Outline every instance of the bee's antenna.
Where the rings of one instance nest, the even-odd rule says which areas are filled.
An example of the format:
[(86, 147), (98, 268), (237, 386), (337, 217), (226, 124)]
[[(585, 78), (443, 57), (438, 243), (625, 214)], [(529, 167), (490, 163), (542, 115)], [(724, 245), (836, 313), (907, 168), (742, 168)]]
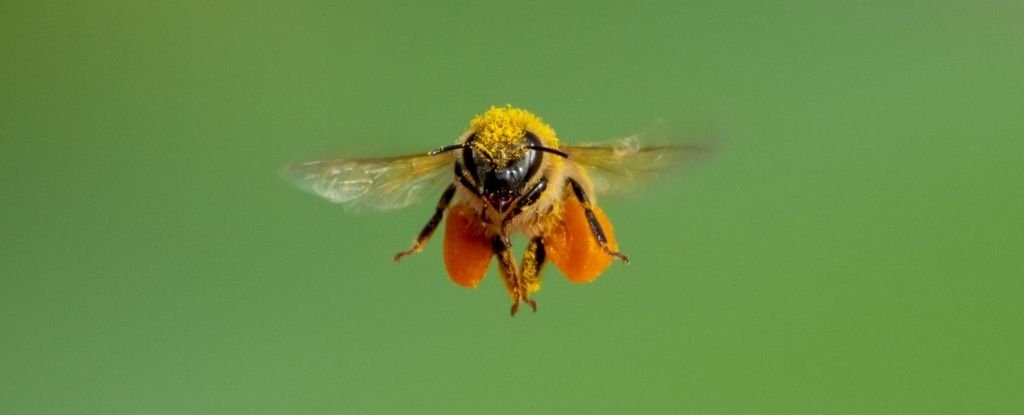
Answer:
[(542, 146), (530, 145), (525, 147), (525, 148), (554, 154), (560, 156), (564, 158), (569, 158), (568, 154), (562, 151), (555, 149)]
[(461, 149), (465, 147), (465, 143), (459, 143), (461, 144), (448, 145), (432, 151), (427, 154), (432, 156), (436, 155), (450, 151)]

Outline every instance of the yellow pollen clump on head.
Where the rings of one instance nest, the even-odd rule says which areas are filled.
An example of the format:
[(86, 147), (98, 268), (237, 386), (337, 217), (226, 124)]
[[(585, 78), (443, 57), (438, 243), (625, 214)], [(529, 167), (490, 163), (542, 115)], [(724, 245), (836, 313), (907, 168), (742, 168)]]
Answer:
[(506, 152), (517, 151), (526, 131), (533, 132), (540, 140), (542, 145), (551, 148), (558, 148), (558, 141), (552, 128), (543, 122), (540, 118), (526, 110), (509, 106), (504, 107), (492, 107), (484, 113), (473, 118), (470, 122), (470, 128), (476, 135), (476, 145), (483, 150), (495, 154), (491, 154), (502, 159), (512, 155)]

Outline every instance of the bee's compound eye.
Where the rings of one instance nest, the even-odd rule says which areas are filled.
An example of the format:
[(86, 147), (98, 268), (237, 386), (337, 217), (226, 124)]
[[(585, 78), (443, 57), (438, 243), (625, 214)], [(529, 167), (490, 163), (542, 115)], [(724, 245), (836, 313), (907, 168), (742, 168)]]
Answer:
[(477, 184), (481, 187), (486, 188), (487, 177), (492, 174), (496, 166), (490, 157), (476, 149), (467, 149), (465, 153), (463, 162)]
[(523, 138), (524, 144), (527, 146), (541, 147), (543, 144), (540, 139), (533, 133), (529, 131), (526, 131)]
[[(482, 187), (482, 180), (486, 171), (486, 167), (491, 164), (484, 155), (472, 146), (466, 145), (462, 151), (462, 164), (465, 170), (469, 174), (473, 181), (478, 187)], [(475, 140), (476, 135), (467, 138), (466, 143), (469, 143)]]
[[(525, 166), (523, 181), (528, 181), (537, 173), (543, 160), (543, 152), (531, 148), (527, 148), (519, 162)], [(531, 132), (527, 131), (524, 137), (525, 146), (530, 147), (541, 147), (542, 144), (539, 138)]]

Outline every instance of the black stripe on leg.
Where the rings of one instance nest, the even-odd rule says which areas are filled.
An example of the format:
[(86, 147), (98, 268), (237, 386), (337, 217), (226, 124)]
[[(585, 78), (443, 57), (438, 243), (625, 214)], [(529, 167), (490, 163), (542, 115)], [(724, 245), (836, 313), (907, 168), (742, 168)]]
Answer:
[(591, 203), (584, 189), (579, 183), (572, 179), (567, 179), (568, 182), (572, 188), (576, 197), (582, 204), (588, 224), (596, 240), (603, 250), (610, 255), (618, 258), (628, 264), (629, 258), (625, 255), (619, 252), (613, 251), (608, 245), (606, 235), (595, 214)]
[(492, 238), (492, 250), (494, 254), (499, 255), (505, 251), (511, 248), (509, 243), (510, 242), (498, 235)]
[(535, 244), (535, 251), (534, 260), (536, 264), (536, 270), (535, 274), (539, 275), (540, 271), (542, 268), (546, 260), (546, 254), (545, 247), (543, 241), (541, 237), (534, 238)]
[(607, 242), (607, 240), (603, 230), (592, 209), (591, 203), (582, 186), (577, 182), (575, 180), (569, 179), (570, 184), (576, 197), (581, 203), (584, 209), (587, 220), (592, 232), (600, 245), (605, 246)]
[(430, 238), (433, 233), (436, 229), (443, 217), (444, 212), (453, 198), (456, 190), (455, 185), (449, 185), (443, 193), (436, 206), (434, 214), (425, 226), (421, 231), (417, 238), (417, 243), (420, 243)]
[(435, 231), (442, 220), (443, 216), (455, 194), (456, 188), (455, 184), (450, 184), (442, 194), (436, 206), (435, 211), (428, 222), (422, 229), (418, 235), (412, 247), (408, 250), (397, 253), (393, 258), (397, 262), (403, 257), (420, 251)]

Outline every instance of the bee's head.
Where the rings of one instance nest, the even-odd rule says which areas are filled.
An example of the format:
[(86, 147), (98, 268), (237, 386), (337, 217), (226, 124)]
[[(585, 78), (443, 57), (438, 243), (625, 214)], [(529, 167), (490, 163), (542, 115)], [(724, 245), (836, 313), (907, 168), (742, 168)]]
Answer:
[(499, 212), (506, 212), (528, 188), (540, 169), (544, 158), (544, 152), (566, 155), (557, 150), (557, 140), (552, 130), (537, 117), (521, 108), (493, 108), (472, 120), (470, 130), (462, 144), (463, 149), (461, 162), (466, 174), (470, 176), (476, 192)]
[(476, 184), (477, 192), (499, 212), (503, 212), (509, 209), (514, 201), (524, 192), (526, 185), (537, 173), (543, 160), (543, 154), (530, 147), (540, 142), (533, 133), (526, 132), (516, 146), (501, 145), (488, 147), (479, 144), (475, 136), (470, 137), (470, 145), (463, 150), (462, 162)]

